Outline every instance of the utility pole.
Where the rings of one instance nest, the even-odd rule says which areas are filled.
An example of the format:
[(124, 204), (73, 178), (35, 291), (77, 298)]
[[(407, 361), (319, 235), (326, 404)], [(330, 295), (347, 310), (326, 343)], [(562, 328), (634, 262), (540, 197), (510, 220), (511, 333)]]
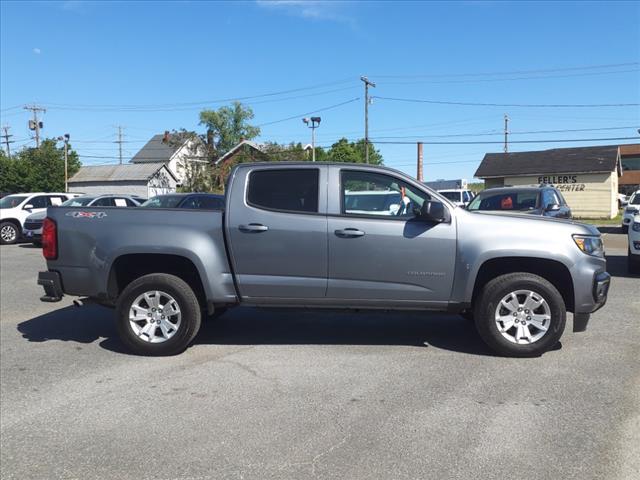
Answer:
[(40, 144), (40, 129), (43, 128), (43, 122), (38, 120), (38, 112), (46, 113), (46, 109), (35, 104), (23, 106), (25, 110), (31, 110), (33, 114), (33, 120), (29, 120), (29, 129), (35, 131), (36, 148), (39, 148)]
[(507, 114), (505, 112), (504, 117), (504, 153), (508, 153), (508, 133), (509, 135), (508, 126), (509, 118)]
[(115, 143), (119, 143), (119, 164), (122, 165), (123, 163), (122, 144), (123, 143), (122, 136), (122, 126), (118, 126), (118, 139)]
[(377, 86), (373, 82), (369, 81), (367, 77), (361, 75), (361, 81), (363, 81), (365, 88), (365, 161), (368, 165), (369, 161), (369, 147), (368, 124), (368, 116), (369, 94), (369, 86), (373, 87)]
[(321, 117), (313, 117), (309, 118), (303, 118), (303, 122), (312, 130), (312, 161), (315, 162), (315, 130), (319, 125), (321, 121)]
[(65, 189), (65, 193), (68, 192), (68, 145), (70, 136), (68, 133), (63, 136), (59, 136), (57, 139), (64, 142), (64, 177)]
[(2, 127), (2, 128), (4, 132), (4, 135), (2, 135), (6, 148), (7, 156), (10, 157), (11, 155), (10, 147), (10, 143), (15, 143), (13, 142), (8, 139), (14, 135), (9, 134), (9, 129), (11, 128), (7, 125), (6, 125)]
[(423, 175), (423, 143), (421, 142), (417, 142), (417, 180), (421, 182), (425, 181), (424, 180)]

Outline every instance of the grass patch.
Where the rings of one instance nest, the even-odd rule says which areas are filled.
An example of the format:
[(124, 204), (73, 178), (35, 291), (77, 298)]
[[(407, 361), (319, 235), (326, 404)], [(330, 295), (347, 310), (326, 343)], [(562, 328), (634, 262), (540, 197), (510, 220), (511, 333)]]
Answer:
[(622, 225), (622, 211), (617, 216), (612, 219), (605, 218), (597, 219), (587, 219), (575, 217), (573, 219), (579, 222), (598, 226), (601, 225), (611, 226), (616, 225)]

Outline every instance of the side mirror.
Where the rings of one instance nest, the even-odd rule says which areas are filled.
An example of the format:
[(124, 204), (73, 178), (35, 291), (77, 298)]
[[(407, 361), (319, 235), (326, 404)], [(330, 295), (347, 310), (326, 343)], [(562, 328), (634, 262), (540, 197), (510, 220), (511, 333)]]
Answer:
[(30, 210), (34, 208), (32, 204), (28, 204), (23, 207), (24, 210)]
[(551, 203), (553, 204), (549, 204), (545, 209), (545, 211), (556, 211), (560, 210), (560, 206), (559, 204)]
[(448, 210), (443, 203), (434, 201), (430, 201), (426, 200), (420, 210), (420, 218), (421, 218), (427, 221), (438, 223), (448, 222), (450, 219), (450, 215)]

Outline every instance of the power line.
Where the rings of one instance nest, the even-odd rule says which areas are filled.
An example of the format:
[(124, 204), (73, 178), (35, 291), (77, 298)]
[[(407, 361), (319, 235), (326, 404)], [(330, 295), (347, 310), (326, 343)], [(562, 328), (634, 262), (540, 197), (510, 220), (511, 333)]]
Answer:
[(542, 75), (515, 77), (493, 78), (486, 78), (462, 80), (421, 80), (403, 81), (381, 82), (385, 85), (396, 85), (429, 84), (443, 84), (466, 83), (475, 83), (498, 82), (508, 81), (527, 80), (563, 78), (582, 77), (617, 74), (624, 73), (632, 73), (640, 71), (637, 67), (633, 69), (630, 69), (611, 71), (568, 74), (552, 75)]
[[(510, 142), (516, 144), (535, 143), (560, 143), (583, 142), (613, 141), (626, 140), (637, 140), (637, 137), (617, 137), (613, 138), (603, 138), (581, 139), (555, 139), (533, 140), (520, 140), (512, 141)], [(503, 144), (503, 141), (421, 141), (425, 144), (436, 145), (462, 145), (497, 144)], [(415, 144), (417, 141), (376, 141), (377, 144), (395, 144), (399, 145), (404, 144)]]
[(470, 106), (499, 107), (539, 108), (590, 108), (613, 107), (624, 107), (639, 106), (640, 103), (627, 103), (605, 104), (511, 104), (489, 103), (464, 102), (436, 100), (414, 99), (404, 98), (375, 96), (376, 99), (403, 102), (451, 105)]
[[(415, 138), (439, 138), (462, 137), (495, 136), (505, 133), (494, 129), (494, 131), (490, 132), (464, 133), (433, 135), (416, 135), (394, 136), (382, 136), (372, 137), (375, 139), (392, 139)], [(604, 127), (594, 128), (572, 129), (545, 130), (529, 131), (509, 131), (508, 135), (531, 134), (580, 132), (595, 131), (606, 131), (617, 130), (634, 129), (639, 128), (636, 126), (625, 126), (621, 127)]]
[(569, 71), (584, 70), (622, 67), (635, 66), (640, 65), (640, 62), (633, 61), (624, 63), (599, 65), (581, 66), (546, 69), (545, 69), (492, 72), (461, 73), (455, 74), (426, 74), (404, 75), (376, 75), (377, 77), (384, 78), (433, 78), (456, 77), (490, 76), (541, 73), (545, 73)]
[(355, 78), (350, 78), (304, 87), (265, 93), (256, 95), (231, 97), (209, 100), (179, 103), (157, 104), (75, 104), (53, 103), (47, 103), (47, 106), (59, 108), (65, 107), (82, 108), (96, 108), (119, 109), (156, 109), (177, 107), (196, 106), (214, 103), (221, 103), (238, 100), (246, 100), (276, 96), (330, 86), (353, 82)]
[(295, 115), (281, 119), (268, 122), (257, 125), (257, 127), (261, 127), (274, 124), (283, 122), (294, 119), (298, 119), (305, 116), (325, 111), (345, 105), (360, 100), (360, 97), (356, 97), (356, 98), (333, 105), (315, 110)]

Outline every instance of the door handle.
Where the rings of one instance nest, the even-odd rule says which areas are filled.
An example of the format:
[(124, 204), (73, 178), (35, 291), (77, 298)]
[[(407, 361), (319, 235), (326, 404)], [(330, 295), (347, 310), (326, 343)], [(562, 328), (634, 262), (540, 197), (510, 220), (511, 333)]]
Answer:
[(350, 238), (361, 237), (365, 235), (365, 232), (362, 231), (355, 228), (345, 228), (347, 229), (339, 230), (335, 230), (334, 233), (339, 237), (346, 238)]
[(257, 233), (264, 232), (268, 230), (268, 227), (264, 225), (256, 223), (250, 223), (252, 224), (244, 225), (239, 225), (239, 230), (246, 233)]

